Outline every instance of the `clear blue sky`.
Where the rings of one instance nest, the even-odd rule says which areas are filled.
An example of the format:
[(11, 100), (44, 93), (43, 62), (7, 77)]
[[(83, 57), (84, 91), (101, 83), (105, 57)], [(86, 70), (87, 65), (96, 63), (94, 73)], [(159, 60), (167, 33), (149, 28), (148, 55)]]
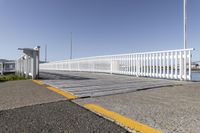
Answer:
[[(76, 58), (90, 56), (135, 52), (177, 49), (183, 48), (183, 0), (0, 0), (0, 58), (15, 59), (20, 56), (21, 52), (16, 49), (20, 47), (33, 47), (37, 45), (41, 45), (41, 59), (44, 59), (44, 47), (46, 43), (48, 46), (48, 60), (59, 60), (69, 58), (70, 32), (73, 32), (73, 57)], [(188, 47), (197, 49), (194, 54), (194, 60), (200, 60), (200, 7), (200, 0), (188, 0)]]

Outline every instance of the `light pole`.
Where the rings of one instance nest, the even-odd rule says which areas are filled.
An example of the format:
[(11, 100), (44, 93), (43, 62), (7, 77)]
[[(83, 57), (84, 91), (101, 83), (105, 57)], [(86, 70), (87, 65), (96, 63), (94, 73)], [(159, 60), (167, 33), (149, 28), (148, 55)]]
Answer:
[(47, 63), (47, 45), (45, 45), (45, 63)]
[(72, 59), (72, 31), (71, 33), (71, 38), (70, 51), (70, 59)]
[(184, 49), (188, 48), (187, 47), (187, 0), (184, 0)]

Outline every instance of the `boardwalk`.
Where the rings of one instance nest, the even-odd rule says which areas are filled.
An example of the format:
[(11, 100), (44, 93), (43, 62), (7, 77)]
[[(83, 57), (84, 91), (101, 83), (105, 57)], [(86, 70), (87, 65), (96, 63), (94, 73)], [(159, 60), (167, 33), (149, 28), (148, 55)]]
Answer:
[(39, 73), (42, 81), (48, 84), (61, 89), (65, 91), (70, 92), (79, 97), (79, 98), (84, 97), (92, 97), (108, 95), (115, 94), (131, 92), (142, 90), (157, 88), (168, 86), (174, 86), (179, 85), (185, 83), (185, 82), (176, 81), (172, 80), (159, 79), (145, 78), (140, 78), (132, 76), (117, 75), (113, 74), (114, 75), (102, 73), (75, 72), (59, 71), (44, 71)]

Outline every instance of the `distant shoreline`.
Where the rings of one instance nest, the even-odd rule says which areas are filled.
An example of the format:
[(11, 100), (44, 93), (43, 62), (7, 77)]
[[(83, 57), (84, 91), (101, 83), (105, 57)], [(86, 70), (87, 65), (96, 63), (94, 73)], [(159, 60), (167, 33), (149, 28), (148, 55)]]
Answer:
[(192, 72), (200, 72), (200, 69), (192, 69)]

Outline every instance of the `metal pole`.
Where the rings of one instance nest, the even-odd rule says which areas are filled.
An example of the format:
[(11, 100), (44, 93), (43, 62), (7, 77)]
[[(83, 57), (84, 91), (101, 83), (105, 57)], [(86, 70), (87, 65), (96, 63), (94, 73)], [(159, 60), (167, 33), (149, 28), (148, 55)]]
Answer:
[(47, 45), (45, 45), (45, 62), (47, 62)]
[(71, 38), (70, 51), (70, 59), (72, 59), (72, 31), (71, 33)]
[(187, 47), (187, 0), (184, 0), (184, 49), (188, 48)]

